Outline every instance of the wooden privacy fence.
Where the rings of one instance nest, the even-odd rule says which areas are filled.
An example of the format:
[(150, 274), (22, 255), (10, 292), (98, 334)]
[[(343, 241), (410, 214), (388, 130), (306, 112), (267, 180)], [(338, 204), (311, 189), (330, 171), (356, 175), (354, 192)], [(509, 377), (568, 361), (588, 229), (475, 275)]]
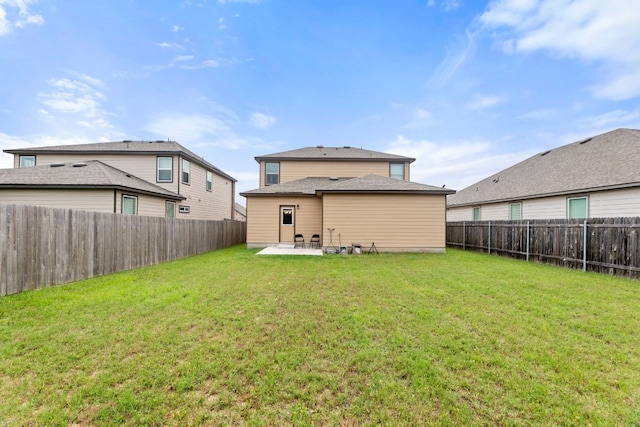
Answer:
[(480, 251), (589, 271), (640, 278), (640, 218), (593, 218), (586, 220), (559, 220), (447, 222), (447, 246)]
[(246, 242), (246, 223), (237, 221), (218, 221), (192, 220), (49, 208), (33, 206), (0, 204), (0, 295), (12, 294), (27, 290), (65, 283), (182, 258)]

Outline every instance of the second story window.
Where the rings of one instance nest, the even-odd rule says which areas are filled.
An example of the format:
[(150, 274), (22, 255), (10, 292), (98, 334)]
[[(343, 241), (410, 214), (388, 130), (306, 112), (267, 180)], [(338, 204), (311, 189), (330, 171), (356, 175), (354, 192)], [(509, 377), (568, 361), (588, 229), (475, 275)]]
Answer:
[(190, 162), (187, 160), (183, 159), (182, 162), (182, 182), (185, 184), (190, 184)]
[(20, 155), (19, 158), (19, 166), (20, 168), (29, 167), (35, 166), (36, 162), (35, 156), (33, 155)]
[(265, 166), (266, 177), (265, 178), (265, 185), (274, 185), (279, 184), (279, 169), (280, 163), (266, 163)]
[(396, 179), (404, 180), (404, 164), (402, 163), (391, 163), (390, 166), (390, 177)]
[(173, 158), (171, 157), (157, 157), (157, 182), (172, 182), (173, 172), (172, 174)]
[(206, 174), (206, 190), (208, 191), (212, 191), (212, 176), (213, 176), (211, 171), (207, 171)]

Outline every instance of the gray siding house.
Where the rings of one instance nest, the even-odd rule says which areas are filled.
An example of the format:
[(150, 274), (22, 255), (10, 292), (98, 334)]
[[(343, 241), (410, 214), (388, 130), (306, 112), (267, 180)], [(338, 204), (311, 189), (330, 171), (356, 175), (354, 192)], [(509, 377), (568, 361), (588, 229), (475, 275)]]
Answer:
[(640, 216), (640, 129), (618, 129), (540, 153), (447, 197), (447, 221), (561, 219), (604, 217), (631, 217)]
[[(14, 168), (18, 169), (63, 164), (81, 163), (95, 160), (129, 174), (149, 184), (163, 189), (176, 197), (175, 210), (171, 204), (166, 211), (166, 215), (181, 218), (214, 220), (235, 219), (235, 179), (175, 141), (132, 141), (128, 141), (40, 147), (19, 149), (9, 149), (4, 151), (14, 155)], [(39, 196), (34, 199), (35, 193), (30, 189), (32, 204), (43, 205), (64, 202), (64, 195), (58, 191), (53, 192), (41, 187)], [(142, 203), (139, 203), (139, 214), (146, 215), (147, 210), (142, 209)], [(9, 199), (9, 192), (2, 190), (5, 195), (0, 197)], [(13, 198), (17, 197), (15, 187), (11, 192)], [(5, 179), (5, 185), (12, 184)], [(69, 185), (76, 183), (70, 180)], [(24, 198), (31, 197), (24, 194)], [(154, 216), (157, 211), (154, 207)]]

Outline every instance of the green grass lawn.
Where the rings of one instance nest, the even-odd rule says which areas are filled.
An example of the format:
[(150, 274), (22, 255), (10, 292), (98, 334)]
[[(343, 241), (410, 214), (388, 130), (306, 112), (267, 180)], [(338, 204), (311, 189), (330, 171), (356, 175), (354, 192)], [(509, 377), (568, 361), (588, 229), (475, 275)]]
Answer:
[(449, 249), (447, 254), (393, 254), (319, 257), (255, 256), (255, 251), (236, 247), (182, 260), (57, 287), (0, 298), (0, 425), (426, 425), (640, 425), (640, 282)]

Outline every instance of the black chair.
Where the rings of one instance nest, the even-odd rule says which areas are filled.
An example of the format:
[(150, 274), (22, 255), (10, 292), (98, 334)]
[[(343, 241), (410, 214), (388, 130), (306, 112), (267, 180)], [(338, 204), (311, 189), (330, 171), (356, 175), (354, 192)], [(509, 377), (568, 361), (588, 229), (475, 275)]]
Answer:
[(314, 248), (314, 247), (319, 249), (320, 247), (320, 238), (319, 234), (313, 234), (311, 239), (310, 240), (310, 245), (309, 243), (310, 248)]
[(304, 238), (302, 234), (295, 234), (294, 239), (294, 248), (298, 248), (299, 247), (304, 248), (305, 246)]

